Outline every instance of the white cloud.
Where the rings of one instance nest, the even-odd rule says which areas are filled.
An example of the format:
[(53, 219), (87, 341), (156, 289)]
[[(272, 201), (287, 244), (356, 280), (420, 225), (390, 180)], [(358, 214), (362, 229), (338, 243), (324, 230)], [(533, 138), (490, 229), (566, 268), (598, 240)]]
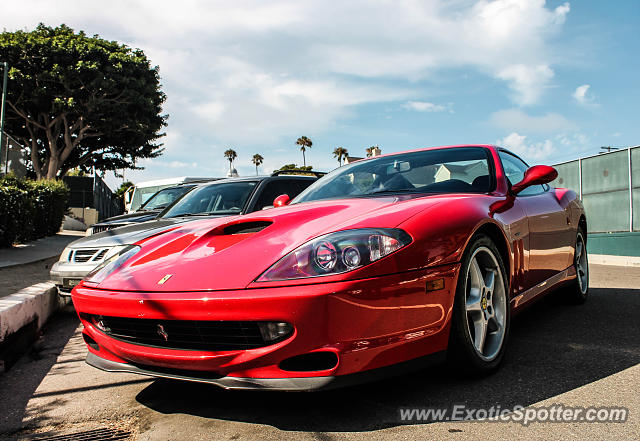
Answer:
[(549, 66), (544, 64), (533, 66), (529, 66), (521, 64), (504, 67), (496, 76), (508, 82), (510, 87), (515, 93), (514, 98), (515, 102), (525, 106), (534, 104), (538, 102), (545, 88), (554, 75), (553, 71)]
[(179, 145), (169, 136), (164, 141), (171, 160), (183, 160), (177, 155), (187, 150), (200, 164), (220, 156), (225, 144), (253, 152), (258, 145), (286, 145), (301, 134), (326, 133), (356, 114), (358, 105), (405, 102), (418, 95), (425, 98), (413, 110), (432, 111), (452, 111), (447, 105), (433, 103), (423, 89), (452, 69), (461, 69), (502, 82), (516, 104), (525, 106), (539, 102), (553, 78), (554, 50), (551, 40), (562, 28), (570, 8), (568, 2), (552, 9), (542, 0), (456, 0), (408, 0), (401, 2), (372, 2), (365, 0), (342, 2), (280, 0), (271, 2), (257, 0), (221, 1), (189, 0), (170, 2), (112, 0), (106, 8), (102, 2), (26, 0), (4, 4), (0, 25), (8, 30), (33, 28), (41, 21), (51, 25), (63, 24), (140, 48), (159, 66), (164, 90), (168, 97), (165, 107), (170, 116), (167, 134), (177, 129), (183, 135)]
[(406, 109), (421, 112), (439, 112), (448, 111), (453, 114), (452, 103), (449, 103), (446, 105), (435, 104), (430, 102), (420, 101), (407, 101), (402, 107)]
[(180, 169), (196, 169), (199, 165), (195, 162), (193, 162), (189, 163), (181, 161), (172, 161), (168, 162), (162, 161), (162, 164), (167, 167)]
[(532, 116), (516, 108), (502, 110), (492, 113), (490, 117), (490, 122), (497, 127), (504, 130), (520, 132), (535, 133), (556, 133), (560, 131), (574, 130), (577, 129), (576, 124), (570, 121), (560, 114), (554, 113), (549, 113), (539, 116)]
[(578, 86), (572, 95), (573, 97), (579, 104), (584, 105), (595, 104), (593, 95), (589, 91), (591, 86), (588, 84)]
[(589, 137), (582, 133), (565, 134), (567, 133), (557, 135), (556, 138), (562, 146), (573, 149), (578, 149), (583, 148), (588, 146), (589, 141)]
[(555, 151), (552, 141), (548, 139), (542, 142), (534, 142), (532, 143), (527, 141), (527, 136), (521, 135), (516, 132), (514, 132), (497, 141), (497, 145), (505, 147), (511, 150), (521, 156), (526, 160), (541, 160), (550, 157)]

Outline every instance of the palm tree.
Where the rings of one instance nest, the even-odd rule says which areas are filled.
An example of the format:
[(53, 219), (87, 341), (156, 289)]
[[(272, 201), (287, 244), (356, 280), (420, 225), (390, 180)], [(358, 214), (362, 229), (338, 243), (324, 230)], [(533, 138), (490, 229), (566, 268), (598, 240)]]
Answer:
[(258, 175), (258, 167), (263, 163), (264, 159), (260, 154), (254, 154), (252, 158), (252, 161), (253, 163), (256, 167), (256, 175)]
[(348, 150), (342, 147), (336, 147), (333, 152), (333, 156), (337, 158), (341, 167), (342, 164), (342, 159), (347, 157), (348, 155)]
[(366, 148), (366, 156), (368, 157), (372, 157), (375, 149), (379, 148), (378, 145), (374, 145), (376, 146), (373, 146)]
[(229, 161), (230, 165), (230, 170), (229, 174), (232, 175), (232, 162), (237, 158), (237, 154), (235, 150), (234, 150), (230, 148), (224, 152), (224, 157)]
[(306, 162), (305, 153), (306, 149), (312, 147), (312, 141), (308, 138), (305, 136), (301, 136), (301, 137), (297, 139), (296, 144), (300, 146), (300, 150), (302, 151), (303, 155), (303, 165), (306, 166)]

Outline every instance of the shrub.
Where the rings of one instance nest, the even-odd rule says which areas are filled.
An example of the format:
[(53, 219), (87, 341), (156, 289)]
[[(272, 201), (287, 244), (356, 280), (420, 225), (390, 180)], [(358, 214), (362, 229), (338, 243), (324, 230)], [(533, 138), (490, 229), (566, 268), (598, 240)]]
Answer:
[(55, 234), (59, 229), (65, 213), (70, 190), (62, 181), (52, 180), (42, 180), (38, 181), (18, 179), (12, 176), (0, 179), (0, 247), (11, 246), (15, 241), (24, 242)]

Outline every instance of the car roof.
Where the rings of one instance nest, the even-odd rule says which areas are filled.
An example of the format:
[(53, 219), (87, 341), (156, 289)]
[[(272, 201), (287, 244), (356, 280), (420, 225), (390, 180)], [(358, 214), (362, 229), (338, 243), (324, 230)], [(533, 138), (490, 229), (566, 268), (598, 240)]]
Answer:
[(297, 175), (293, 174), (291, 175), (284, 175), (274, 176), (262, 175), (246, 177), (239, 177), (225, 178), (211, 182), (202, 183), (198, 184), (198, 187), (202, 187), (222, 184), (226, 183), (239, 182), (261, 182), (265, 180), (279, 180), (295, 178), (295, 179), (310, 180), (315, 180), (319, 178), (312, 176)]

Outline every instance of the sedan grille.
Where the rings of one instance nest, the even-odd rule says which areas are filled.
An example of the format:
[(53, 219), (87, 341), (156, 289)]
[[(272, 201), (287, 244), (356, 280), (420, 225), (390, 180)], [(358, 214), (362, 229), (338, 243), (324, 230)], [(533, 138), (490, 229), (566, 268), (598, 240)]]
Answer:
[(98, 248), (96, 249), (81, 249), (73, 250), (69, 256), (69, 261), (75, 263), (100, 262), (103, 258), (110, 248)]
[(251, 321), (201, 321), (179, 320), (161, 320), (98, 316), (83, 314), (84, 318), (93, 323), (96, 327), (109, 336), (129, 343), (174, 349), (209, 351), (247, 350), (271, 345), (277, 341), (266, 341), (261, 334), (259, 322)]
[(94, 234), (102, 232), (116, 228), (122, 226), (122, 224), (108, 224), (110, 225), (95, 226), (97, 225), (92, 226), (92, 234)]

